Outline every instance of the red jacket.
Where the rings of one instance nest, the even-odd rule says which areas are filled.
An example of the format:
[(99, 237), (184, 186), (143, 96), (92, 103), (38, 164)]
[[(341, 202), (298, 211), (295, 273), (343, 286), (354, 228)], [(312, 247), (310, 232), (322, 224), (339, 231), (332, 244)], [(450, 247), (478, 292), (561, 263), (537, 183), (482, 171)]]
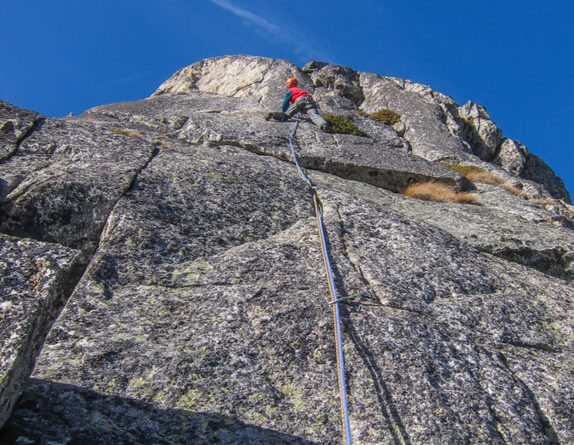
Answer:
[(288, 89), (288, 90), (282, 104), (282, 109), (285, 113), (289, 107), (289, 104), (293, 104), (296, 100), (302, 97), (307, 96), (312, 97), (307, 92), (303, 90), (296, 87), (292, 87)]
[(305, 96), (311, 96), (307, 92), (297, 87), (292, 87), (288, 89), (290, 90), (292, 94), (290, 102), (293, 103), (299, 98)]

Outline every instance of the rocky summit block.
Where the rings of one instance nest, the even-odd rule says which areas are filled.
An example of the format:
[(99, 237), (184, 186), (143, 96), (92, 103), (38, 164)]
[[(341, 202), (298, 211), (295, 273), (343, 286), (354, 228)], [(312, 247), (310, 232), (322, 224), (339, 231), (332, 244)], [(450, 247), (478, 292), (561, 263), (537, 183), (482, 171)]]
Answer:
[(37, 113), (19, 108), (0, 100), (0, 160), (7, 159), (16, 151), (18, 144), (32, 129), (38, 117)]
[[(342, 317), (346, 383), (352, 443), (457, 444), (574, 444), (574, 400), (572, 396), (574, 356), (574, 214), (567, 191), (545, 164), (517, 142), (503, 138), (483, 106), (470, 102), (461, 107), (449, 97), (421, 84), (314, 61), (301, 69), (288, 61), (246, 56), (227, 56), (203, 60), (177, 72), (146, 100), (98, 106), (77, 117), (51, 119), (5, 104), (0, 109), (2, 156), (0, 163), (1, 336), (1, 443), (172, 444), (203, 443), (341, 443), (341, 427), (336, 355), (333, 338), (332, 297), (327, 286), (315, 212), (321, 210)], [(281, 122), (265, 121), (266, 112), (278, 110), (289, 75), (313, 94), (321, 109), (349, 120), (364, 136), (324, 132), (304, 119)], [(473, 193), (475, 205), (418, 200), (400, 193), (412, 183), (446, 184), (455, 193)], [(294, 152), (314, 187), (304, 183), (294, 164), (288, 138), (291, 133)], [(400, 118), (398, 124), (377, 119), (386, 113)]]

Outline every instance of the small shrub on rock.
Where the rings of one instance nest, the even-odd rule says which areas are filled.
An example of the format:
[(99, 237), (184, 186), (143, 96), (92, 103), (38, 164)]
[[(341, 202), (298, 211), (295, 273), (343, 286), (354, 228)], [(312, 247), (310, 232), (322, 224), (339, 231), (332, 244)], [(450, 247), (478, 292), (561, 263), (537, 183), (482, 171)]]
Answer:
[(327, 122), (331, 131), (335, 133), (355, 135), (364, 137), (368, 135), (357, 127), (351, 120), (343, 116), (328, 113), (323, 115), (323, 117)]
[(460, 193), (454, 190), (445, 184), (429, 182), (413, 184), (403, 191), (403, 195), (414, 198), (424, 200), (436, 202), (446, 202), (472, 204), (479, 205), (480, 201), (478, 197), (471, 193)]
[(370, 117), (386, 125), (392, 125), (400, 121), (401, 118), (400, 115), (389, 109), (380, 109), (370, 114)]
[(368, 117), (372, 119), (382, 123), (386, 125), (393, 125), (401, 120), (401, 116), (395, 112), (389, 109), (380, 109), (372, 113), (368, 113), (361, 110), (356, 110), (355, 113), (360, 116)]

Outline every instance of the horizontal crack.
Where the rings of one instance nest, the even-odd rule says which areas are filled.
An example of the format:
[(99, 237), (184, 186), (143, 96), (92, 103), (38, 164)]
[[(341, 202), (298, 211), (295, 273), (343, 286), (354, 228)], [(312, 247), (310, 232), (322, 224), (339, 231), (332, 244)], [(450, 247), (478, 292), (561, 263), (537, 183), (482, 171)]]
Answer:
[(531, 343), (523, 342), (519, 340), (508, 340), (501, 343), (505, 345), (509, 345), (520, 348), (530, 349), (547, 352), (554, 353), (560, 353), (563, 351), (559, 348), (554, 348), (549, 345), (542, 343)]
[(487, 247), (479, 249), (486, 253), (491, 254), (508, 261), (520, 264), (527, 267), (535, 269), (547, 275), (570, 281), (574, 280), (574, 269), (571, 268), (574, 261), (574, 255), (561, 247), (559, 246), (552, 248), (539, 250), (527, 247), (521, 247), (517, 248), (507, 247), (497, 250), (493, 247)]
[[(310, 170), (334, 175), (346, 180), (352, 180), (361, 182), (396, 193), (401, 193), (409, 184), (420, 182), (437, 181), (437, 177), (410, 171), (401, 171), (390, 168), (353, 164), (338, 160), (317, 156), (298, 156), (298, 161), (301, 167)], [(284, 162), (294, 164), (291, 154), (287, 150), (281, 151), (268, 151), (248, 142), (237, 140), (222, 140), (209, 141), (210, 145), (221, 146), (227, 145), (237, 147), (258, 155), (271, 156)], [(445, 177), (439, 181), (458, 188), (456, 179)]]

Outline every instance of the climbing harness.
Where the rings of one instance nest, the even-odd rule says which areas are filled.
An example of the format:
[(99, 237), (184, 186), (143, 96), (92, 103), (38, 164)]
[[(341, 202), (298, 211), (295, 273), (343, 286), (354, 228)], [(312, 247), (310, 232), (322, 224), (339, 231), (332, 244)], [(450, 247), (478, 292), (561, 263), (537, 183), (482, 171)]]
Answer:
[(333, 275), (328, 253), (319, 201), (314, 184), (309, 179), (302, 170), (299, 164), (293, 147), (292, 138), (298, 126), (299, 121), (296, 121), (288, 137), (290, 149), (293, 157), (294, 162), (301, 177), (310, 187), (312, 191), (321, 246), (325, 269), (332, 301), (330, 303), (333, 308), (334, 325), (336, 346), (336, 352), (338, 368), (338, 376), (341, 410), (341, 417), (343, 433), (343, 440), (346, 445), (351, 445), (351, 438), (345, 379), (344, 357), (343, 353), (341, 329), (339, 304), (344, 298), (337, 298)]

